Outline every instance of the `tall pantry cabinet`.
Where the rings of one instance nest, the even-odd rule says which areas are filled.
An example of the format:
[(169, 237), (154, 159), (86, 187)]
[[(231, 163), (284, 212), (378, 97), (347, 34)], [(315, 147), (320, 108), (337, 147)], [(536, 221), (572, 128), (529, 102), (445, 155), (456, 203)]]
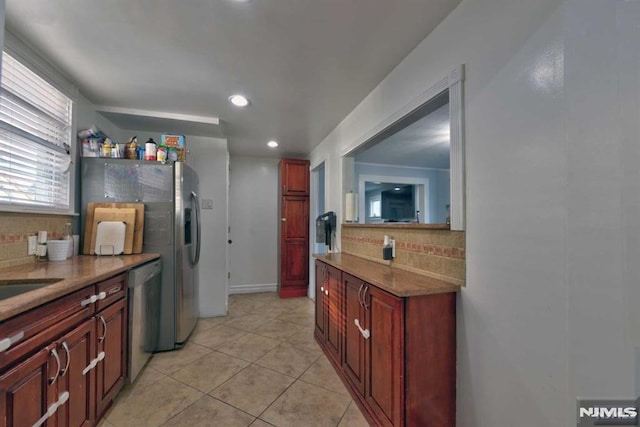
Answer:
[(281, 298), (306, 296), (308, 291), (309, 273), (309, 172), (310, 163), (306, 160), (292, 159), (282, 159), (279, 165), (279, 216), (280, 220), (279, 235), (279, 274), (278, 291)]

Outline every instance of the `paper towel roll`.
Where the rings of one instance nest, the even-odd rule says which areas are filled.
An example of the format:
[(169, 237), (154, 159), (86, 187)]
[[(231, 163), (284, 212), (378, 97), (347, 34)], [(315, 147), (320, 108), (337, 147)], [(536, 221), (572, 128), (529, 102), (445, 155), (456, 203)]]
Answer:
[(345, 205), (345, 218), (344, 216), (346, 222), (355, 222), (357, 219), (357, 193), (350, 192), (346, 194)]

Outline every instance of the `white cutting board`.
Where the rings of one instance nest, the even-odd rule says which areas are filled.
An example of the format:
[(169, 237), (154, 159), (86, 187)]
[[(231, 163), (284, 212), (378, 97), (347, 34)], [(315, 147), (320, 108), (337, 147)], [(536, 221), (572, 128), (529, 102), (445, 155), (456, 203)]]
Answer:
[(124, 251), (126, 228), (126, 223), (121, 221), (102, 221), (97, 224), (97, 227), (95, 245), (95, 255), (121, 255)]

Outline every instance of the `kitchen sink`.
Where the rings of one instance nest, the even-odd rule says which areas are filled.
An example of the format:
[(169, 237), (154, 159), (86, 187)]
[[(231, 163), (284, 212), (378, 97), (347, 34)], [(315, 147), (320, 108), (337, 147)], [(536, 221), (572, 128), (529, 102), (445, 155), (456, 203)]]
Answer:
[(6, 299), (34, 290), (36, 290), (62, 280), (57, 278), (51, 279), (22, 279), (0, 280), (0, 300)]

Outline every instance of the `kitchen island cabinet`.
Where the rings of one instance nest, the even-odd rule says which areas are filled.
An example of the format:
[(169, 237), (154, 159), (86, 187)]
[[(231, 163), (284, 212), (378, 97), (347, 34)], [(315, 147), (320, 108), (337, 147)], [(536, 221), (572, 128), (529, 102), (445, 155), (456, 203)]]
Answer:
[[(337, 330), (342, 331), (338, 357), (336, 358), (334, 348), (328, 345), (326, 334), (324, 341), (316, 323), (316, 338), (371, 425), (388, 426), (440, 426), (449, 427), (455, 425), (455, 295), (458, 287), (403, 271), (397, 272), (387, 266), (383, 266), (345, 254), (316, 255), (316, 272), (332, 268), (340, 274), (338, 295), (343, 299), (338, 319), (342, 319)], [(382, 273), (373, 280), (363, 280), (363, 276), (372, 279), (375, 271)], [(404, 285), (400, 281), (413, 279)], [(378, 285), (371, 284), (375, 280)]]

